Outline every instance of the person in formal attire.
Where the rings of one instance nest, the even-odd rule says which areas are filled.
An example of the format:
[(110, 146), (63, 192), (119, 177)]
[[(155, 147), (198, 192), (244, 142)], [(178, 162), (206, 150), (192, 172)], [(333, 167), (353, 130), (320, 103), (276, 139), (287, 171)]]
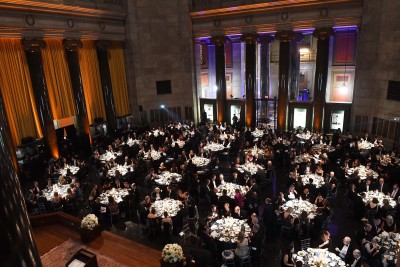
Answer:
[(281, 267), (296, 267), (296, 263), (293, 256), (294, 252), (294, 245), (292, 242), (282, 254), (281, 265)]
[(394, 199), (398, 199), (399, 195), (400, 197), (400, 192), (398, 184), (394, 184), (393, 187), (392, 192), (391, 190), (390, 196)]
[(328, 231), (324, 230), (321, 235), (318, 246), (321, 249), (328, 249), (328, 251), (331, 247), (331, 243), (330, 234)]
[(383, 177), (381, 177), (378, 179), (378, 183), (376, 187), (378, 191), (384, 194), (387, 194), (389, 190), (389, 188), (387, 184), (386, 185), (385, 181)]
[(234, 209), (234, 211), (232, 215), (233, 218), (242, 220), (246, 218), (245, 214), (243, 212), (239, 206), (236, 206)]
[(385, 219), (384, 220), (383, 230), (387, 232), (396, 232), (397, 230), (396, 223), (391, 215), (387, 215)]
[(224, 202), (223, 209), (221, 211), (221, 216), (227, 218), (225, 217), (230, 217), (232, 216), (230, 208), (230, 205), (227, 201), (225, 204)]
[(345, 263), (350, 265), (352, 260), (352, 257), (353, 247), (351, 243), (351, 238), (347, 236), (343, 238), (342, 245), (336, 248), (337, 255), (344, 261), (345, 261)]
[(243, 208), (245, 199), (244, 198), (244, 197), (239, 188), (236, 188), (235, 191), (234, 199), (235, 205), (241, 207), (239, 208)]
[(151, 201), (154, 202), (158, 200), (161, 200), (161, 189), (157, 187), (156, 187), (152, 193), (151, 194)]
[(360, 186), (360, 191), (362, 192), (366, 192), (373, 191), (374, 189), (373, 185), (372, 184), (372, 180), (369, 178), (367, 178), (364, 183), (363, 182)]
[(219, 185), (217, 181), (217, 177), (216, 174), (213, 174), (211, 178), (210, 184), (209, 187), (210, 185), (210, 190), (214, 190), (218, 188), (218, 184)]
[(243, 231), (240, 231), (237, 238), (236, 244), (235, 255), (239, 257), (243, 257), (247, 256), (250, 250), (248, 237), (247, 239)]
[(353, 252), (353, 260), (351, 264), (350, 263), (350, 267), (361, 267), (361, 262), (362, 264), (363, 258), (361, 257), (361, 253), (360, 250), (356, 249)]

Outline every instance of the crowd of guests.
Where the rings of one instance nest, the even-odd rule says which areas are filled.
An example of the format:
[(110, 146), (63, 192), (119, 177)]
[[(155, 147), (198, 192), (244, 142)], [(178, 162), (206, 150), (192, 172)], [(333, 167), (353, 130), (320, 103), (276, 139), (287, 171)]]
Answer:
[[(211, 236), (210, 226), (218, 219), (229, 217), (245, 220), (251, 226), (251, 232), (247, 237), (241, 231), (236, 242), (235, 253), (239, 258), (251, 253), (253, 257), (259, 257), (266, 241), (277, 236), (291, 240), (301, 240), (311, 238), (311, 242), (315, 247), (326, 248), (335, 252), (348, 263), (354, 267), (354, 254), (358, 255), (372, 266), (376, 266), (366, 253), (374, 253), (369, 249), (362, 249), (364, 240), (361, 230), (356, 236), (343, 238), (343, 247), (333, 248), (328, 229), (334, 213), (334, 204), (340, 187), (345, 190), (356, 221), (364, 218), (363, 230), (371, 228), (378, 233), (382, 231), (396, 232), (398, 220), (397, 206), (392, 207), (386, 203), (381, 207), (373, 200), (365, 204), (362, 193), (371, 190), (377, 190), (397, 200), (400, 194), (398, 187), (398, 168), (394, 160), (384, 166), (379, 163), (383, 155), (389, 153), (392, 158), (398, 157), (398, 151), (386, 151), (379, 139), (371, 140), (367, 135), (362, 138), (377, 144), (367, 152), (358, 148), (359, 137), (337, 131), (331, 136), (321, 133), (313, 133), (308, 140), (301, 140), (296, 136), (300, 131), (278, 132), (266, 125), (263, 137), (255, 137), (250, 128), (241, 128), (223, 124), (218, 125), (186, 123), (172, 123), (151, 131), (133, 132), (115, 139), (101, 139), (94, 143), (92, 157), (85, 159), (78, 158), (72, 151), (65, 150), (59, 159), (50, 161), (41, 181), (46, 181), (47, 185), (40, 186), (35, 182), (25, 197), (29, 210), (37, 212), (43, 201), (46, 211), (63, 210), (71, 212), (84, 208), (89, 209), (105, 222), (115, 222), (128, 216), (133, 216), (148, 229), (152, 229), (149, 234), (155, 236), (160, 230), (167, 240), (172, 233), (180, 234), (189, 218), (192, 230), (214, 257), (219, 257), (221, 249), (227, 249)], [(167, 198), (181, 201), (177, 215), (172, 217), (166, 212), (159, 218), (153, 205), (154, 201)], [(284, 209), (285, 202), (296, 199), (307, 201), (316, 206), (314, 218), (306, 210), (296, 215), (291, 208)], [(129, 193), (119, 204), (110, 195), (107, 206), (100, 203), (100, 195), (113, 188), (126, 189)], [(364, 165), (378, 172), (378, 176), (362, 179), (356, 171), (350, 176), (345, 175), (349, 167)], [(183, 177), (180, 182), (172, 180), (168, 186), (155, 185), (155, 178), (165, 171), (179, 174)], [(60, 196), (56, 191), (50, 200), (43, 196), (43, 191), (52, 188), (53, 184), (68, 184), (67, 194)], [(226, 182), (243, 186), (244, 190), (237, 189), (232, 199), (225, 190), (218, 194), (218, 187)], [(277, 172), (279, 177), (277, 185), (284, 184), (276, 195), (266, 194), (265, 188), (275, 177)], [(260, 172), (253, 174), (241, 171), (239, 167), (250, 162), (263, 166)], [(301, 176), (306, 174), (315, 174), (324, 180), (323, 186), (317, 188), (312, 178), (303, 184)], [(216, 153), (203, 148), (211, 142), (222, 144), (225, 149)], [(69, 165), (79, 167), (77, 174), (60, 175), (60, 170)], [(191, 161), (195, 156), (210, 159), (208, 166), (197, 166)], [(282, 266), (295, 266), (289, 250), (282, 257)], [(124, 176), (117, 170), (113, 176), (108, 171), (119, 165), (127, 167), (130, 171)], [(100, 156), (107, 152), (118, 156), (105, 162)], [(307, 155), (308, 160), (299, 162), (297, 158)], [(263, 153), (249, 152), (255, 147)], [(158, 152), (156, 159), (152, 152)]]

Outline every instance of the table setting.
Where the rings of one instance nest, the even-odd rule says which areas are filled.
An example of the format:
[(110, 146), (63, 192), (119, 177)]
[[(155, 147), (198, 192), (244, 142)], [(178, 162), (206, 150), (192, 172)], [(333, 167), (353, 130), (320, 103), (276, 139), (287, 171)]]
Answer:
[[(375, 243), (380, 251), (382, 251), (382, 261), (387, 264), (390, 263), (395, 265), (397, 262), (397, 256), (399, 248), (400, 235), (399, 233), (389, 232), (385, 232), (385, 231), (373, 238), (373, 243)], [(386, 266), (385, 263), (384, 266)]]
[(306, 163), (312, 159), (313, 159), (316, 164), (318, 164), (320, 160), (319, 159), (319, 154), (317, 154), (313, 156), (307, 153), (306, 153), (299, 155), (295, 157), (295, 162), (298, 163)]
[(391, 197), (390, 196), (378, 191), (369, 191), (367, 192), (363, 192), (364, 195), (365, 193), (365, 198), (362, 198), (364, 203), (367, 203), (373, 200), (373, 198), (377, 198), (379, 203), (378, 204), (379, 208), (383, 206), (383, 200), (386, 199), (389, 201), (389, 205), (394, 208), (396, 207), (396, 201)]
[(298, 253), (293, 255), (293, 256), (296, 262), (302, 262), (304, 267), (305, 266), (326, 267), (342, 266), (346, 265), (344, 261), (338, 256), (335, 254), (330, 252), (326, 249), (325, 249), (308, 248), (306, 251), (302, 250), (297, 252)]
[(302, 181), (303, 185), (305, 185), (309, 183), (309, 180), (310, 178), (313, 179), (313, 184), (317, 187), (315, 188), (320, 188), (325, 184), (325, 180), (324, 177), (316, 174), (306, 174), (304, 175), (300, 175), (300, 177)]
[(171, 182), (175, 182), (178, 183), (182, 180), (182, 176), (180, 174), (176, 173), (172, 173), (168, 171), (165, 171), (158, 175), (157, 174), (157, 178), (153, 181), (157, 184), (160, 185), (168, 186), (167, 185), (171, 184)]
[(297, 138), (302, 140), (305, 141), (310, 139), (313, 135), (312, 133), (308, 132), (304, 133), (300, 133), (296, 134), (296, 136)]
[(255, 175), (259, 170), (264, 170), (264, 168), (260, 165), (255, 163), (249, 162), (246, 163), (242, 165), (239, 165), (237, 169), (238, 169), (238, 171), (242, 173), (247, 172), (251, 174), (251, 175)]
[(149, 151), (145, 153), (145, 157), (146, 159), (150, 158), (154, 160), (159, 160), (161, 157), (162, 156), (161, 153), (155, 150), (149, 150)]
[(80, 168), (76, 166), (70, 165), (65, 165), (64, 168), (60, 169), (59, 172), (62, 176), (66, 176), (67, 174), (67, 173), (68, 168), (73, 175), (74, 175), (78, 172)]
[(261, 130), (257, 128), (255, 130), (251, 132), (252, 136), (256, 138), (262, 138), (265, 133), (264, 130)]
[(126, 175), (127, 173), (131, 171), (131, 166), (118, 165), (114, 167), (109, 170), (108, 173), (111, 177), (114, 177), (115, 176), (115, 172), (118, 170), (122, 176)]
[(179, 146), (177, 147), (182, 148), (183, 148), (185, 144), (185, 141), (181, 140), (173, 140), (172, 144), (170, 145), (173, 147)]
[(375, 145), (375, 144), (370, 142), (366, 140), (360, 139), (362, 140), (358, 142), (358, 148), (361, 150), (368, 150), (376, 146)]
[(102, 193), (99, 197), (100, 197), (100, 203), (104, 205), (108, 205), (108, 197), (111, 196), (112, 196), (117, 203), (118, 203), (122, 202), (124, 197), (128, 195), (129, 195), (129, 191), (125, 188), (121, 188), (115, 189), (117, 188), (112, 188), (112, 189)]
[(129, 146), (130, 147), (135, 146), (133, 145), (138, 145), (140, 144), (140, 140), (130, 138), (125, 142), (127, 143), (122, 143), (122, 145), (126, 145), (125, 144)]
[(371, 169), (370, 169), (363, 165), (361, 165), (357, 167), (348, 168), (346, 172), (347, 175), (350, 176), (356, 171), (358, 172), (358, 176), (359, 176), (361, 180), (365, 180), (368, 177), (372, 177), (373, 179), (377, 179), (379, 175), (378, 174), (378, 173)]
[(265, 151), (264, 153), (264, 150), (259, 148), (255, 145), (255, 146), (244, 151), (248, 154), (253, 155), (251, 156), (260, 155), (264, 155)]
[(193, 164), (197, 166), (198, 167), (203, 167), (207, 166), (210, 162), (210, 160), (206, 158), (202, 157), (201, 157), (196, 156), (191, 159)]
[(112, 159), (116, 159), (117, 157), (122, 155), (122, 152), (113, 152), (107, 151), (107, 152), (101, 155), (100, 154), (99, 160), (105, 162), (103, 161), (108, 161)]
[(175, 217), (180, 209), (179, 204), (181, 204), (181, 201), (172, 199), (164, 199), (162, 200), (158, 200), (153, 203), (152, 206), (153, 207), (155, 208), (157, 216), (161, 218), (164, 218), (164, 212), (166, 211), (170, 217)]
[(286, 202), (282, 205), (282, 208), (285, 212), (289, 207), (293, 208), (293, 211), (291, 215), (294, 217), (299, 217), (304, 210), (308, 213), (308, 218), (310, 219), (314, 219), (317, 214), (317, 206), (307, 201), (295, 199), (294, 200), (290, 200)]
[(208, 150), (212, 152), (215, 152), (224, 150), (225, 148), (222, 144), (211, 142), (213, 143), (210, 143), (205, 146), (204, 147), (205, 150)]
[(211, 234), (210, 234), (213, 238), (222, 242), (226, 242), (235, 243), (237, 240), (238, 234), (242, 231), (244, 231), (245, 235), (245, 237), (248, 237), (251, 231), (251, 230), (250, 226), (246, 223), (246, 220), (241, 220), (230, 217), (219, 219), (211, 226)]
[(222, 193), (225, 188), (227, 190), (227, 194), (230, 198), (234, 199), (235, 194), (235, 190), (238, 189), (240, 190), (241, 194), (246, 194), (248, 190), (247, 190), (245, 186), (238, 185), (233, 183), (223, 183), (225, 184), (220, 184), (217, 189), (218, 189), (217, 193), (216, 193), (218, 197), (222, 196)]
[(70, 186), (69, 184), (62, 185), (58, 184), (53, 184), (52, 188), (50, 189), (44, 189), (43, 192), (44, 195), (48, 201), (52, 201), (54, 196), (54, 192), (58, 192), (59, 195), (64, 198), (67, 194), (67, 189), (71, 187)]
[(156, 137), (160, 135), (160, 136), (164, 136), (166, 134), (162, 131), (158, 130), (154, 130), (153, 132), (152, 130), (152, 134)]

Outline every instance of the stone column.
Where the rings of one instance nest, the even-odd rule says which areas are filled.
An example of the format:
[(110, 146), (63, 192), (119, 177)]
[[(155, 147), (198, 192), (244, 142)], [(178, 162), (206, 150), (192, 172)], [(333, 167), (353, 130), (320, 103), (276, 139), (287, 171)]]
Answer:
[(0, 236), (1, 244), (0, 248), (1, 262), (1, 266), (42, 266), (39, 254), (34, 241), (32, 230), (28, 216), (25, 201), (21, 190), (20, 183), (13, 165), (12, 155), (8, 144), (13, 141), (8, 138), (7, 133), (8, 125), (2, 98), (0, 97), (0, 129), (5, 129), (5, 131), (0, 131), (0, 200), (1, 204), (0, 209), (1, 218), (0, 223)]
[(303, 34), (299, 33), (294, 33), (293, 38), (291, 42), (291, 72), (289, 100), (294, 101), (292, 100), (297, 100), (298, 94), (300, 67), (300, 50), (299, 52), (301, 42), (304, 38)]
[(290, 43), (293, 37), (293, 31), (283, 31), (277, 33), (275, 37), (280, 40), (279, 63), (279, 72), (278, 76), (279, 80), (278, 105), (278, 113), (277, 126), (278, 130), (284, 131), (287, 130), (287, 121), (288, 99), (288, 92), (290, 80), (290, 75), (291, 59), (290, 55), (291, 47)]
[[(216, 75), (215, 75), (217, 90), (217, 119), (218, 123), (228, 122), (227, 119), (226, 90), (226, 79), (225, 56), (225, 50), (224, 46), (227, 39), (227, 37), (223, 36), (215, 36), (211, 38), (211, 42), (215, 44), (215, 71)], [(214, 85), (210, 85), (211, 89), (213, 89)]]
[(255, 100), (256, 78), (256, 44), (258, 36), (257, 34), (253, 34), (247, 33), (249, 34), (242, 34), (241, 41), (245, 42), (246, 47), (245, 50), (245, 72), (246, 82), (245, 113), (245, 123), (247, 127), (255, 127), (256, 123), (256, 113)]
[(80, 69), (78, 53), (78, 48), (82, 48), (82, 43), (80, 40), (70, 39), (63, 40), (63, 44), (65, 48), (67, 61), (70, 75), (72, 88), (74, 97), (74, 103), (76, 108), (77, 114), (77, 129), (78, 133), (76, 143), (77, 149), (81, 155), (89, 155), (91, 150), (90, 145), (90, 139), (91, 141), (90, 133), (89, 124), (86, 105), (81, 74)]
[(109, 67), (108, 56), (108, 49), (111, 45), (110, 41), (99, 40), (97, 43), (97, 54), (99, 65), (102, 87), (103, 95), (106, 113), (106, 118), (108, 125), (108, 131), (112, 136), (117, 128), (115, 107), (112, 86), (111, 76)]
[(54, 125), (52, 112), (50, 106), (46, 81), (44, 74), (41, 53), (41, 48), (45, 48), (46, 46), (45, 42), (40, 39), (23, 39), (22, 42), (26, 51), (27, 61), (30, 73), (36, 107), (39, 117), (40, 123), (44, 138), (44, 141), (47, 152), (55, 158), (59, 158), (59, 154), (57, 142), (57, 138)]
[(269, 72), (270, 74), (270, 45), (274, 40), (275, 39), (271, 36), (267, 35), (264, 35), (259, 37), (260, 46), (260, 74), (261, 98), (264, 98), (263, 99), (267, 96), (269, 96), (269, 89), (270, 83), (269, 81), (270, 77)]
[(317, 46), (317, 51), (316, 62), (314, 95), (313, 108), (313, 126), (316, 131), (321, 131), (322, 129), (324, 115), (324, 111), (326, 100), (326, 91), (328, 70), (329, 58), (329, 42), (330, 38), (334, 33), (333, 28), (322, 28), (320, 29), (316, 29), (313, 34), (318, 39)]

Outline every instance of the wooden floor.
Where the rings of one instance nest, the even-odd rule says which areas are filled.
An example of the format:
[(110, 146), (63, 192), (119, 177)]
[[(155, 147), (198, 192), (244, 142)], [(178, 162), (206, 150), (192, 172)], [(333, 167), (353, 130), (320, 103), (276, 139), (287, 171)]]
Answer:
[[(160, 265), (161, 252), (124, 238), (111, 233), (107, 231), (103, 231), (100, 237), (90, 243), (88, 247), (118, 262), (127, 266), (150, 266), (159, 267)], [(77, 232), (60, 225), (46, 225), (48, 226), (34, 227), (33, 230), (35, 239), (39, 252), (41, 256), (48, 252), (55, 247), (60, 245), (69, 239), (76, 241), (80, 241), (80, 234)]]

